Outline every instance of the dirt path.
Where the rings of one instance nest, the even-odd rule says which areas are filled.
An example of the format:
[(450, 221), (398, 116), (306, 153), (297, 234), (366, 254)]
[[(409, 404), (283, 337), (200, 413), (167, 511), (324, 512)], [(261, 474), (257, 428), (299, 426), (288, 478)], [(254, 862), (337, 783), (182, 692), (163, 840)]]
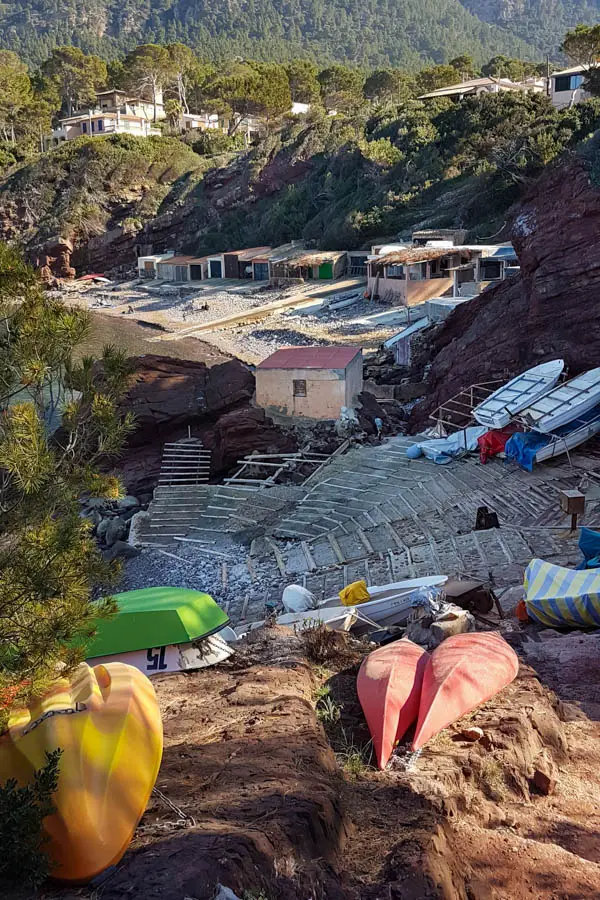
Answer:
[[(309, 665), (299, 638), (282, 628), (255, 631), (249, 644), (226, 663), (209, 671), (154, 679), (164, 718), (165, 751), (156, 794), (120, 867), (95, 893), (88, 890), (60, 893), (61, 900), (141, 898), (145, 900), (211, 900), (218, 882), (231, 888), (243, 900), (591, 900), (600, 896), (600, 748), (598, 723), (548, 689), (525, 663), (516, 681), (493, 700), (431, 741), (415, 764), (406, 769), (408, 754), (401, 750), (383, 773), (369, 765), (369, 736), (356, 694), (356, 672), (367, 647), (340, 637), (329, 658)], [(545, 795), (532, 783), (536, 768), (556, 776), (556, 789)], [(485, 738), (474, 744), (461, 737), (465, 724), (481, 726)]]

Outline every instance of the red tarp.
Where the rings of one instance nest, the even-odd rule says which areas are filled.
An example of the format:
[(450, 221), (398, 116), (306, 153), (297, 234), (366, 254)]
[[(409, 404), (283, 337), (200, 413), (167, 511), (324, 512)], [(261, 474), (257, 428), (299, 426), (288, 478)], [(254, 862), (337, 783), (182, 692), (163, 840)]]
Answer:
[(478, 443), (481, 463), (484, 464), (494, 456), (504, 451), (507, 442), (511, 435), (518, 431), (522, 430), (520, 426), (510, 424), (503, 429), (499, 430), (491, 430), (478, 439)]

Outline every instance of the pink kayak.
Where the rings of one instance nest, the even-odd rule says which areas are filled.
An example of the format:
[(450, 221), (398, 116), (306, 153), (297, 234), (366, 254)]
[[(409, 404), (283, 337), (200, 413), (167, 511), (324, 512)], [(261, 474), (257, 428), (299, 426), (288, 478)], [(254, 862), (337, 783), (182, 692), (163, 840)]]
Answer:
[(410, 641), (402, 639), (372, 652), (364, 659), (357, 677), (357, 692), (372, 738), (378, 766), (383, 770), (391, 755), (395, 744), (417, 719), (423, 674), (429, 657), (427, 652)]
[(498, 633), (461, 633), (448, 638), (432, 653), (424, 672), (417, 726), (412, 748), (417, 751), (442, 730), (492, 697), (513, 681), (517, 674), (519, 665), (516, 653)]

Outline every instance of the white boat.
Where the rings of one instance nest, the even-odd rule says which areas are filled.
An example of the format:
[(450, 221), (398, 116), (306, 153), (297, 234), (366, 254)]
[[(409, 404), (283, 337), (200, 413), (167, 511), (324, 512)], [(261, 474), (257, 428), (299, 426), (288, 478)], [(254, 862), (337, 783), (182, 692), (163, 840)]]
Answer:
[(575, 448), (600, 432), (600, 407), (595, 407), (585, 416), (570, 423), (562, 429), (560, 434), (553, 435), (550, 443), (536, 452), (534, 462), (539, 463), (554, 458)]
[(490, 428), (499, 429), (506, 427), (514, 416), (523, 410), (549, 391), (557, 382), (564, 368), (564, 361), (560, 359), (538, 365), (526, 371), (495, 391), (473, 410), (473, 415), (477, 422)]
[(99, 657), (90, 658), (86, 661), (91, 665), (105, 664), (111, 662), (122, 662), (138, 669), (149, 677), (167, 673), (196, 670), (220, 663), (232, 655), (233, 650), (219, 633), (207, 637), (191, 643), (185, 643), (125, 652)]
[[(441, 587), (448, 581), (447, 576), (431, 576), (378, 586), (372, 586), (368, 588), (369, 596), (373, 599), (361, 603), (353, 608), (356, 614), (356, 621), (352, 627), (353, 632), (362, 633), (374, 630), (373, 626), (383, 628), (404, 623), (407, 619), (418, 591), (424, 588), (436, 589)], [(334, 604), (339, 604), (339, 596), (326, 599), (319, 606), (319, 610), (330, 608), (339, 608)]]
[(595, 368), (578, 376), (563, 384), (555, 387), (534, 403), (530, 404), (523, 411), (521, 415), (523, 419), (533, 430), (546, 434), (555, 434), (559, 429), (579, 418), (600, 403), (600, 368)]
[[(276, 623), (301, 630), (308, 628), (320, 623), (324, 624), (330, 629), (336, 631), (349, 631), (357, 619), (356, 607), (340, 606), (338, 597), (338, 605), (327, 609), (319, 608), (293, 613), (286, 613), (277, 617)], [(237, 639), (242, 638), (248, 633), (264, 626), (267, 623), (263, 620), (236, 628)]]

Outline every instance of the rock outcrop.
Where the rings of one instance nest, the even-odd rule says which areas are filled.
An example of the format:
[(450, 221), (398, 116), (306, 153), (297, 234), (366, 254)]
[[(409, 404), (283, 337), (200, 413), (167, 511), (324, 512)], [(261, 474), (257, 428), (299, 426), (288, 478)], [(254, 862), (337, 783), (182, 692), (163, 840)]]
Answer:
[(297, 441), (290, 433), (274, 425), (262, 409), (251, 407), (255, 384), (254, 375), (246, 365), (234, 359), (208, 367), (207, 363), (150, 355), (135, 359), (131, 385), (121, 404), (122, 412), (132, 412), (136, 418), (137, 427), (119, 463), (121, 476), (129, 491), (147, 500), (158, 478), (164, 443), (188, 437), (188, 430), (212, 451), (212, 473), (215, 477), (231, 469), (241, 457), (255, 450), (262, 452), (280, 452), (297, 449)]
[(532, 365), (555, 358), (564, 358), (570, 375), (600, 365), (600, 311), (597, 300), (600, 289), (600, 191), (592, 182), (590, 167), (583, 158), (574, 157), (546, 170), (514, 213), (511, 238), (520, 259), (521, 273), (456, 309), (434, 335), (428, 350), (431, 366), (428, 378), (428, 399), (415, 409), (414, 424), (421, 424), (435, 407), (471, 384), (512, 376)]
[(210, 367), (204, 363), (146, 354), (136, 360), (132, 383), (121, 404), (123, 412), (132, 412), (136, 417), (137, 429), (131, 443), (137, 446), (159, 438), (183, 425), (191, 425), (241, 404), (248, 405), (254, 393), (255, 379), (250, 369), (238, 360), (232, 360)]

